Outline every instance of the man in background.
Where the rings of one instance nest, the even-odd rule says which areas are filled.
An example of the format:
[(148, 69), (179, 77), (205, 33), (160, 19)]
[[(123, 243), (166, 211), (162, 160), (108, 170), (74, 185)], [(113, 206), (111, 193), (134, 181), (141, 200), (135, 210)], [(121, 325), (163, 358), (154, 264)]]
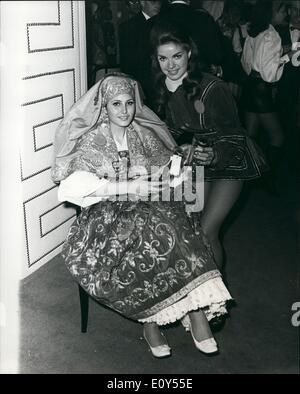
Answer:
[(289, 153), (287, 157), (292, 171), (299, 170), (299, 156), (300, 152), (299, 123), (300, 111), (299, 107), (300, 85), (300, 0), (288, 1), (288, 23), (284, 25), (278, 26), (276, 28), (281, 38), (285, 53), (288, 52), (292, 49), (298, 51), (298, 57), (296, 54), (294, 59), (286, 64), (281, 78), (278, 84), (277, 100), (278, 106), (278, 111), (281, 117), (283, 127), (285, 131), (286, 149)]
[(145, 36), (144, 31), (147, 20), (148, 20), (159, 13), (161, 8), (162, 2), (157, 0), (153, 1), (144, 1), (135, 1), (136, 5), (140, 5), (140, 11), (134, 16), (119, 26), (119, 32), (120, 66), (122, 72), (130, 75), (142, 83), (145, 78), (142, 59), (141, 51), (144, 45)]
[(218, 20), (221, 16), (223, 12), (224, 5), (224, 1), (222, 0), (215, 1), (207, 0), (209, 1), (203, 0), (202, 3), (202, 7), (210, 13), (214, 19), (214, 20)]

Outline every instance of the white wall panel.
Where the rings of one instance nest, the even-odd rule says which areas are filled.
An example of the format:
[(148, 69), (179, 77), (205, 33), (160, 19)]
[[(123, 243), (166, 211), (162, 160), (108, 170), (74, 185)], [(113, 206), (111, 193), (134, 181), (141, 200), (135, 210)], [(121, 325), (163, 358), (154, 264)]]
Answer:
[[(8, 133), (6, 138), (12, 138), (14, 144), (18, 143), (20, 173), (18, 190), (22, 192), (17, 203), (21, 206), (22, 220), (18, 224), (23, 227), (22, 248), (22, 277), (27, 276), (60, 252), (62, 243), (75, 216), (75, 210), (57, 201), (57, 186), (51, 180), (50, 171), (53, 155), (52, 143), (57, 126), (73, 103), (86, 91), (86, 73), (85, 6), (83, 1), (12, 1), (8, 2), (0, 2), (2, 21), (10, 17), (11, 23), (5, 23), (5, 32), (1, 39), (1, 64), (5, 64), (1, 71), (1, 77), (13, 80), (17, 89), (7, 87), (7, 92), (1, 92), (4, 96), (18, 92), (18, 96), (10, 104), (11, 114), (18, 113), (18, 119), (14, 122), (8, 117), (6, 123), (2, 124), (2, 130), (17, 131), (14, 137)], [(11, 71), (8, 64), (13, 64)]]
[(75, 44), (74, 39), (74, 15), (73, 2), (61, 1), (54, 2), (44, 2), (51, 4), (47, 4), (47, 10), (49, 9), (52, 15), (45, 15), (45, 4), (41, 4), (35, 11), (35, 15), (32, 16), (30, 23), (27, 23), (27, 43), (28, 53), (41, 52), (55, 50), (74, 49)]
[[(59, 252), (68, 230), (75, 216), (75, 210), (57, 202), (57, 188), (50, 180), (50, 169), (53, 157), (52, 144), (57, 125), (71, 106), (86, 90), (86, 65), (84, 36), (84, 2), (70, 1), (43, 1), (41, 2), (29, 2), (31, 7), (24, 9), (24, 29), (26, 40), (25, 71), (22, 77), (23, 89), (24, 132), (20, 151), (22, 183), (25, 197), (23, 201), (25, 237), (27, 256), (25, 273), (30, 273), (42, 265)], [(40, 182), (43, 174), (43, 178), (44, 182)]]

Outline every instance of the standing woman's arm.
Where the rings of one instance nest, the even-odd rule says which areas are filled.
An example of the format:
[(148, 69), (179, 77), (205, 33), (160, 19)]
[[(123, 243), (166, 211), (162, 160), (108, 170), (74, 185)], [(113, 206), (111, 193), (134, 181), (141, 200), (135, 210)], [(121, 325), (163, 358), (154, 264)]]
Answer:
[(245, 144), (245, 134), (240, 122), (236, 104), (229, 88), (225, 82), (219, 82), (213, 86), (204, 103), (205, 109), (205, 122), (208, 126), (216, 129), (218, 133), (213, 145), (215, 155), (214, 166), (215, 169), (223, 169), (231, 165), (239, 165), (244, 156)]

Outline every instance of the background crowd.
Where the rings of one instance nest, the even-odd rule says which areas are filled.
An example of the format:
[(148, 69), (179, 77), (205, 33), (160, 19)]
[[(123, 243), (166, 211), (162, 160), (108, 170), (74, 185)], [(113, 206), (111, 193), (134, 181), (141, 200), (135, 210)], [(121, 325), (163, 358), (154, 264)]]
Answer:
[[(90, 3), (87, 22), (88, 38), (89, 86), (93, 85), (102, 75), (97, 78), (97, 70), (116, 68), (140, 81), (150, 107), (153, 84), (151, 77), (151, 65), (149, 32), (153, 25), (164, 19), (171, 19), (193, 38), (201, 55), (201, 68), (227, 82), (237, 102), (241, 120), (249, 135), (255, 138), (263, 148), (275, 177), (285, 152), (290, 171), (294, 173), (298, 170), (300, 113), (300, 70), (297, 50), (300, 46), (300, 1), (229, 0), (221, 1), (209, 1), (193, 0), (175, 1), (163, 0), (153, 1), (126, 0), (117, 2), (101, 1), (94, 1)], [(272, 180), (269, 184), (269, 189), (276, 190)], [(253, 53), (248, 49), (256, 47)], [(276, 64), (283, 57), (283, 63)]]

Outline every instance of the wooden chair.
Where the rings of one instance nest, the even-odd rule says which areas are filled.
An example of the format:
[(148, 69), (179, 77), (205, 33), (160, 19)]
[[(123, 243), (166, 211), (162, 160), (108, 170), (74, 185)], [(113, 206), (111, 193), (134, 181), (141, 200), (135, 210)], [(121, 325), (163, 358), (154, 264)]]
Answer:
[(89, 308), (89, 294), (79, 285), (78, 284), (79, 292), (80, 305), (81, 317), (81, 331), (82, 333), (86, 333), (87, 331), (88, 320)]
[(103, 76), (108, 73), (111, 72), (116, 71), (120, 71), (120, 65), (118, 64), (104, 64), (100, 65), (98, 64), (94, 64), (93, 63), (90, 78), (90, 82), (92, 87), (97, 81), (96, 80), (98, 71), (102, 71), (103, 72)]

